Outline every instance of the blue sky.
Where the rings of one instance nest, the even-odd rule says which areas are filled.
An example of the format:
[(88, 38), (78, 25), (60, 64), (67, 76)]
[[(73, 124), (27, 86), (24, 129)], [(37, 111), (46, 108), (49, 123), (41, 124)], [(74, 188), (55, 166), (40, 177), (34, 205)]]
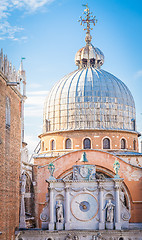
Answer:
[(25, 57), (24, 63), (24, 67), (26, 71), (27, 81), (27, 94), (28, 98), (25, 105), (25, 140), (28, 141), (30, 153), (39, 141), (37, 137), (42, 131), (42, 120), (44, 99), (55, 82), (70, 72), (76, 69), (74, 62), (75, 52), (85, 45), (85, 33), (80, 25), (77, 21), (82, 14), (84, 9), (81, 4), (87, 3), (98, 20), (98, 22), (91, 33), (93, 45), (101, 49), (105, 56), (105, 62), (102, 68), (120, 78), (129, 88), (135, 100), (137, 115), (137, 130), (142, 132), (142, 106), (141, 102), (142, 86), (142, 0), (90, 0), (86, 1), (78, 0), (0, 0), (0, 46), (8, 56), (9, 60), (15, 65), (18, 71), (21, 57)]

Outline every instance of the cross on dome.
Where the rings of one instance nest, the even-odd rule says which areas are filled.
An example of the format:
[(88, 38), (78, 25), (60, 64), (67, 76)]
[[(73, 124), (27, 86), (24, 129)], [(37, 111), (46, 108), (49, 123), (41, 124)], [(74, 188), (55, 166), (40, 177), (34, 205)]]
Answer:
[(86, 35), (85, 39), (86, 43), (86, 46), (82, 48), (76, 53), (75, 58), (75, 63), (78, 67), (79, 69), (88, 67), (99, 68), (103, 65), (104, 61), (104, 56), (101, 50), (95, 47), (91, 44), (91, 40), (92, 38), (90, 32), (90, 31), (94, 29), (91, 26), (92, 23), (95, 26), (97, 22), (96, 17), (97, 16), (93, 16), (89, 8), (87, 3), (86, 5), (82, 5), (86, 8), (85, 9), (83, 14), (85, 15), (84, 17), (80, 16), (80, 20), (78, 20), (80, 23), (80, 25), (85, 25), (87, 26), (83, 29), (86, 31)]
[(96, 17), (97, 16), (93, 16), (92, 13), (92, 11), (91, 13), (89, 8), (87, 3), (86, 5), (81, 5), (87, 8), (84, 9), (84, 13), (83, 14), (85, 15), (83, 19), (81, 15), (80, 17), (80, 21), (79, 19), (80, 25), (83, 25), (83, 27), (86, 23), (87, 25), (83, 30), (87, 31), (86, 32), (86, 36), (85, 40), (88, 45), (90, 43), (92, 38), (90, 34), (90, 30), (92, 30), (94, 29), (90, 27), (91, 23), (95, 26), (97, 22)]

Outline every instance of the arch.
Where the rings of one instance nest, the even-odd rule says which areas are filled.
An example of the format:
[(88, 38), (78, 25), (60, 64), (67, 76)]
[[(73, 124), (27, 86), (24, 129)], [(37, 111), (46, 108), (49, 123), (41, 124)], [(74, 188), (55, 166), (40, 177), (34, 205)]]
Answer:
[(134, 138), (133, 143), (133, 150), (136, 150), (136, 140)]
[[(35, 222), (34, 218), (35, 214), (35, 210), (34, 195), (34, 188), (31, 177), (30, 176), (27, 172), (24, 171), (21, 176), (21, 179), (25, 179), (24, 190), (25, 190), (24, 197), (25, 212), (26, 220), (26, 224), (28, 229), (29, 223), (30, 222), (31, 227), (35, 227)], [(21, 183), (21, 187), (22, 189), (22, 185)], [(31, 218), (33, 218), (32, 220), (31, 222)]]
[(103, 149), (110, 149), (110, 139), (107, 137), (106, 136), (103, 140)]
[(64, 196), (62, 194), (58, 194), (57, 196), (56, 194), (56, 200), (59, 200), (64, 201)]
[(123, 137), (121, 140), (121, 149), (126, 149), (126, 141)]
[(69, 138), (68, 137), (65, 141), (65, 149), (71, 149), (72, 147), (71, 139)]
[(55, 150), (55, 140), (53, 139), (51, 140), (50, 141), (50, 150)]
[(107, 192), (104, 198), (107, 200), (112, 199), (110, 200), (114, 200), (114, 198), (113, 194), (108, 192), (108, 194)]
[(83, 149), (91, 149), (91, 142), (90, 138), (85, 138), (83, 141)]

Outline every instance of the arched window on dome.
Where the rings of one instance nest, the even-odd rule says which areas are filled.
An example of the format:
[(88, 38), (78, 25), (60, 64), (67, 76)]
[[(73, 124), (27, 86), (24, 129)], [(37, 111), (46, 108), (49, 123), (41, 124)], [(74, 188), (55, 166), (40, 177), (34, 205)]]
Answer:
[(108, 138), (104, 138), (103, 141), (103, 149), (110, 149), (110, 139)]
[(136, 150), (136, 140), (134, 138), (133, 143), (133, 150)]
[(126, 140), (125, 139), (121, 139), (121, 149), (126, 149)]
[(91, 140), (89, 138), (85, 138), (83, 142), (83, 148), (86, 149), (91, 149)]
[(69, 137), (67, 140), (66, 138), (65, 145), (65, 149), (71, 149), (71, 139)]
[(44, 141), (42, 141), (42, 151), (44, 151)]
[(55, 150), (55, 140), (51, 140), (51, 150)]

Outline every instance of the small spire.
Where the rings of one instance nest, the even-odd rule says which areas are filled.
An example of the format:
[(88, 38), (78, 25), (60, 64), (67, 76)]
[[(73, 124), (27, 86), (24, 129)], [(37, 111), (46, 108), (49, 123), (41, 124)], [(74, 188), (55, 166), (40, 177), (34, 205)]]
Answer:
[(90, 43), (92, 38), (90, 34), (90, 30), (92, 30), (94, 29), (90, 27), (91, 23), (95, 26), (97, 22), (96, 17), (97, 16), (93, 16), (92, 13), (91, 11), (90, 13), (90, 10), (88, 6), (88, 4), (84, 5), (81, 5), (85, 7), (83, 15), (84, 14), (85, 16), (84, 17), (80, 16), (80, 21), (79, 19), (80, 25), (83, 25), (83, 27), (86, 23), (87, 25), (83, 30), (87, 31), (86, 32), (86, 36), (85, 40), (88, 45)]

